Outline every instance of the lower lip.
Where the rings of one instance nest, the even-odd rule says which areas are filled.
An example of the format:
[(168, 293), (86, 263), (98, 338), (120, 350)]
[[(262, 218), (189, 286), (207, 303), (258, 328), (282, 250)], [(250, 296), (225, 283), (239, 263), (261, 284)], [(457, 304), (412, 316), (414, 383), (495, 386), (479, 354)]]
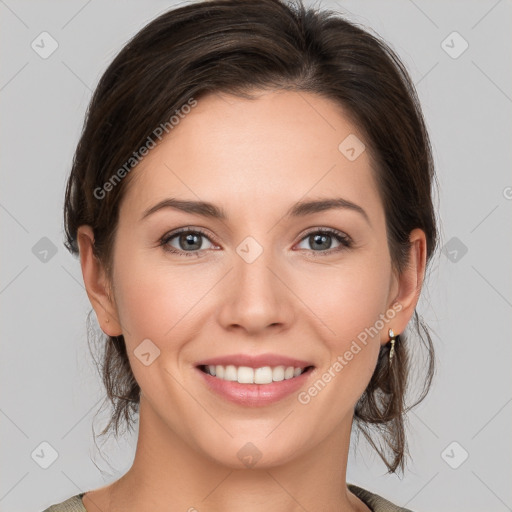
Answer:
[(208, 387), (219, 395), (228, 400), (237, 404), (253, 407), (256, 406), (262, 406), (276, 402), (293, 393), (298, 391), (306, 382), (315, 368), (311, 368), (297, 377), (267, 384), (242, 384), (235, 381), (229, 381), (212, 376), (195, 367), (201, 375)]

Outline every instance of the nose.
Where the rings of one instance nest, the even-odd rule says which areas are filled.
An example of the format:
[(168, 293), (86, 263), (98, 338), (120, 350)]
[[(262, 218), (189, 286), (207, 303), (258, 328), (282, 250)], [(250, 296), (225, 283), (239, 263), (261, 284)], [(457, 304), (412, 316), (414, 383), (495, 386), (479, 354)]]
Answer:
[(218, 319), (225, 330), (244, 330), (247, 334), (254, 335), (264, 333), (270, 329), (274, 332), (288, 328), (293, 323), (294, 313), (292, 301), (293, 294), (286, 282), (286, 277), (283, 270), (279, 270), (279, 266), (272, 260), (271, 251), (263, 251), (258, 258), (252, 262), (236, 255), (234, 261), (234, 267), (226, 278), (224, 288), (226, 292), (222, 297), (222, 305), (220, 309)]

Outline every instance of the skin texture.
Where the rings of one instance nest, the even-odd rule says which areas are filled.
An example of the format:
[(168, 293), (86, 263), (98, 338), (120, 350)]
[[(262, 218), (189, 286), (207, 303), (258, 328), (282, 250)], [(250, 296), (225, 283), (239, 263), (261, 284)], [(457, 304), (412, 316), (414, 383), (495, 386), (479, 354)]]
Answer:
[[(384, 211), (375, 183), (368, 150), (351, 162), (337, 148), (350, 133), (363, 138), (338, 105), (315, 94), (287, 91), (260, 91), (254, 101), (221, 94), (207, 95), (132, 172), (130, 185), (122, 202), (114, 250), (113, 282), (109, 282), (101, 265), (92, 255), (93, 234), (89, 226), (79, 228), (80, 259), (87, 292), (105, 334), (124, 335), (133, 372), (142, 390), (138, 444), (133, 466), (121, 479), (83, 496), (87, 511), (194, 511), (292, 512), (297, 510), (364, 511), (370, 510), (344, 486), (354, 406), (371, 378), (381, 345), (389, 341), (388, 328), (402, 334), (414, 312), (424, 278), (426, 241), (422, 230), (413, 230), (410, 266), (399, 278), (392, 270), (386, 235)], [(277, 353), (311, 361), (316, 367), (304, 389), (318, 379), (366, 328), (370, 327), (395, 304), (402, 308), (307, 405), (299, 403), (296, 393), (265, 407), (245, 407), (228, 402), (207, 389), (194, 366), (202, 359), (234, 353)], [(141, 221), (144, 210), (169, 197), (212, 202), (225, 210), (228, 217), (224, 222), (165, 207)], [(180, 227), (204, 229), (207, 233), (197, 254), (180, 256), (166, 252), (159, 242), (163, 236)], [(329, 210), (298, 218), (285, 218), (286, 211), (298, 201), (342, 197), (361, 206), (368, 214), (369, 224), (360, 213), (346, 209)], [(331, 248), (317, 248), (306, 232), (312, 228), (334, 228), (351, 237), (354, 245), (348, 249), (331, 237)], [(250, 235), (264, 248), (261, 256), (248, 264), (235, 250)], [(149, 367), (142, 364), (133, 352), (148, 337), (161, 352)], [(249, 470), (236, 455), (247, 442), (253, 442), (263, 457)], [(177, 236), (166, 244), (185, 252)]]

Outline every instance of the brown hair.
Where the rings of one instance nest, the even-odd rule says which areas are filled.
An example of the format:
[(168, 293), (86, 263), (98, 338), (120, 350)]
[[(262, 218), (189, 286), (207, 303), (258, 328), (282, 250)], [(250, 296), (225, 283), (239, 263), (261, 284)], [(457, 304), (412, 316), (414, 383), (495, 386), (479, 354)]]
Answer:
[[(77, 227), (86, 224), (93, 228), (95, 239), (94, 252), (111, 278), (112, 246), (116, 232), (120, 202), (133, 175), (130, 171), (138, 163), (131, 155), (147, 142), (149, 136), (192, 98), (219, 91), (250, 98), (250, 90), (261, 89), (286, 89), (316, 93), (341, 105), (361, 132), (375, 169), (380, 194), (385, 210), (388, 245), (394, 270), (400, 273), (408, 264), (409, 234), (416, 227), (426, 233), (428, 264), (436, 247), (438, 236), (431, 189), (436, 181), (429, 139), (414, 86), (403, 64), (393, 50), (376, 36), (348, 21), (335, 12), (304, 7), (300, 0), (211, 0), (193, 3), (166, 12), (148, 24), (127, 43), (102, 76), (91, 100), (67, 185), (64, 205), (66, 246), (73, 254), (78, 254)], [(389, 364), (389, 343), (382, 347), (374, 374), (355, 408), (355, 422), (392, 472), (403, 469), (406, 446), (404, 422), (406, 411), (424, 398), (430, 386), (434, 372), (434, 351), (428, 329), (415, 310), (414, 321), (419, 340), (426, 348), (425, 374), (418, 399), (408, 407), (405, 395), (410, 371), (408, 337), (402, 332), (397, 339), (393, 364)], [(104, 339), (101, 374), (114, 411), (102, 435), (114, 426), (117, 437), (121, 418), (130, 427), (139, 406), (140, 389), (131, 371), (123, 335)], [(372, 437), (374, 431), (382, 435), (383, 444)], [(127, 176), (112, 183), (116, 172)]]

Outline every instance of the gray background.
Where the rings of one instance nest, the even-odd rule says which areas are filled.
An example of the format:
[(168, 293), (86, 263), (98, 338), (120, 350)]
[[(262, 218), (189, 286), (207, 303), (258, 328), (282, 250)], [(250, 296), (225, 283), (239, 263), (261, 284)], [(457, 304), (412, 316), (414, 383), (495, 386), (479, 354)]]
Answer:
[[(512, 136), (512, 1), (321, 1), (320, 5), (347, 12), (348, 18), (375, 30), (401, 55), (416, 83), (430, 132), (441, 189), (439, 214), (443, 250), (435, 259), (418, 309), (433, 330), (439, 369), (430, 395), (410, 416), (409, 438), (412, 461), (404, 478), (385, 474), (384, 466), (363, 442), (355, 446), (349, 461), (348, 479), (416, 512), (512, 511), (511, 464), (512, 457), (511, 314), (512, 177), (510, 172)], [(0, 0), (2, 65), (0, 72), (1, 160), (0, 217), (2, 236), (0, 287), (1, 326), (0, 417), (1, 440), (0, 511), (37, 511), (79, 492), (105, 485), (128, 470), (134, 454), (136, 434), (103, 445), (104, 461), (92, 441), (91, 425), (104, 394), (87, 347), (85, 319), (90, 307), (84, 288), (79, 263), (63, 248), (62, 208), (65, 183), (90, 95), (103, 71), (126, 41), (155, 16), (177, 3), (166, 1), (29, 1)], [(48, 50), (51, 42), (42, 32), (47, 31), (59, 46), (46, 60), (30, 46), (33, 41)], [(95, 428), (98, 433), (107, 418), (105, 414), (96, 417)], [(58, 456), (50, 466), (52, 449), (40, 443), (49, 443)], [(458, 56), (466, 40), (470, 47)]]

